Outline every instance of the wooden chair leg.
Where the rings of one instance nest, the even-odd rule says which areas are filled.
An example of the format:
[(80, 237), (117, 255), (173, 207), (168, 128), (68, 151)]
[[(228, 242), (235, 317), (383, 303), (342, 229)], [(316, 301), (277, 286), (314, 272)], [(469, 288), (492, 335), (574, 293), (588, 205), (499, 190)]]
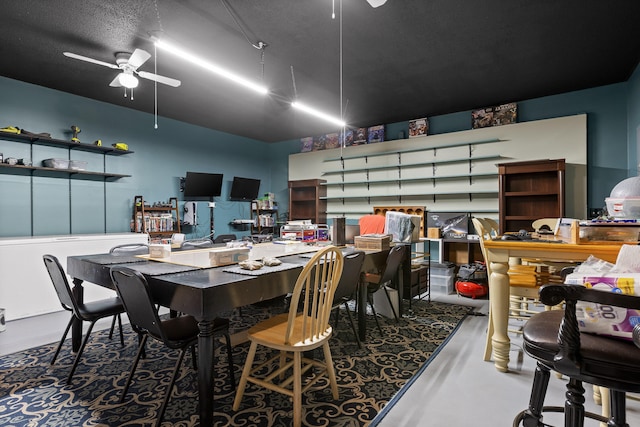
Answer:
[(333, 398), (337, 400), (339, 397), (337, 381), (333, 364), (329, 343), (327, 340), (323, 345), (324, 355), (327, 372), (330, 381), (332, 392)]
[(302, 423), (302, 374), (301, 370), (302, 356), (301, 352), (297, 351), (293, 353), (294, 359), (294, 369), (293, 376), (294, 374), (293, 395), (293, 420), (292, 427), (300, 427)]
[(248, 352), (246, 360), (240, 380), (238, 386), (232, 409), (236, 412), (239, 408), (244, 392), (247, 383), (247, 379), (249, 376), (255, 356), (257, 347), (257, 343), (251, 342), (250, 348)]
[(489, 308), (488, 319), (487, 333), (483, 361), (489, 361), (492, 356), (492, 338), (494, 330), (493, 325), (493, 321), (492, 317), (491, 308)]

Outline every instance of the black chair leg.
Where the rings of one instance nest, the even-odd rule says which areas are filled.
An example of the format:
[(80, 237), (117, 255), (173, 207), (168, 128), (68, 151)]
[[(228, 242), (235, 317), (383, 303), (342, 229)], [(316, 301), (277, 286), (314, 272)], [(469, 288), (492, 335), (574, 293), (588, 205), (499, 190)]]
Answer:
[(367, 297), (368, 301), (373, 313), (375, 322), (379, 331), (382, 336), (383, 334), (383, 333), (379, 323), (377, 313), (376, 313), (374, 305), (373, 306), (372, 296), (369, 292), (367, 295)]
[(161, 422), (167, 407), (169, 399), (171, 396), (173, 387), (186, 352), (186, 349), (181, 349), (179, 357), (175, 365), (169, 385), (164, 399), (160, 409), (158, 415), (155, 426), (160, 427)]
[(544, 425), (542, 422), (542, 416), (544, 402), (548, 386), (550, 375), (550, 369), (539, 363), (538, 363), (535, 371), (531, 394), (528, 408), (523, 415), (522, 424), (525, 427), (540, 427)]
[(392, 303), (390, 296), (386, 287), (387, 286), (383, 286), (383, 289), (385, 294), (388, 301), (393, 314), (396, 321), (397, 323), (399, 320), (399, 318)]
[(236, 381), (235, 380), (234, 365), (232, 353), (231, 340), (230, 336), (228, 332), (225, 332), (224, 335), (226, 343), (226, 348), (227, 352), (230, 377), (230, 381), (231, 383), (232, 389), (236, 389), (235, 388)]
[(72, 315), (69, 322), (66, 327), (61, 339), (50, 363), (52, 365), (54, 364), (57, 357), (69, 331), (75, 318), (74, 315)]
[(124, 340), (122, 324), (121, 316), (122, 315), (118, 314), (118, 325), (120, 333), (120, 339), (121, 345), (124, 349)]
[(147, 339), (147, 335), (139, 334), (139, 344), (138, 349), (127, 379), (119, 400), (119, 404), (123, 402), (126, 395), (132, 379), (134, 373), (137, 367), (139, 360), (144, 352), (145, 344)]
[(346, 310), (347, 316), (353, 332), (357, 342), (359, 348), (362, 348), (362, 344), (360, 340), (359, 335), (349, 309), (347, 301), (346, 303), (345, 301), (344, 306)]
[(619, 391), (614, 390), (610, 390), (611, 417), (606, 427), (629, 427), (629, 424), (626, 423), (626, 393)]
[(567, 390), (565, 394), (566, 398), (565, 405), (565, 426), (574, 427), (583, 427), (584, 423), (585, 411), (584, 405), (585, 401), (584, 392), (585, 391), (581, 381), (571, 378), (566, 386)]
[(76, 356), (70, 372), (67, 379), (67, 384), (71, 384), (71, 380), (76, 369), (81, 356), (87, 343), (90, 336), (92, 330), (95, 324), (95, 320), (90, 323), (90, 324), (85, 336), (79, 349)]

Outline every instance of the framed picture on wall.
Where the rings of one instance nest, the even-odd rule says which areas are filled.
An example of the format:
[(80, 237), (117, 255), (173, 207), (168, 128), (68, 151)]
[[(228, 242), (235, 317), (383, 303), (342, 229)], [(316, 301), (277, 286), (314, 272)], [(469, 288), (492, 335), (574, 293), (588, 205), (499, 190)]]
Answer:
[(368, 128), (368, 143), (370, 144), (374, 143), (383, 142), (384, 140), (384, 125), (376, 125), (378, 126), (373, 126)]
[(343, 138), (343, 144), (341, 144), (345, 147), (347, 147), (355, 145), (354, 142), (354, 131), (350, 129), (346, 130), (345, 130)]
[(473, 110), (471, 114), (472, 116), (472, 129), (476, 129), (481, 128), (492, 126), (493, 120), (493, 113), (494, 115), (493, 107), (480, 108), (482, 109)]
[(337, 133), (331, 133), (325, 135), (325, 149), (339, 148), (340, 144), (339, 134)]
[(494, 107), (493, 119), (492, 126), (497, 126), (516, 123), (517, 115), (517, 103), (507, 103), (509, 104), (504, 104)]
[(428, 118), (422, 118), (409, 121), (409, 138), (424, 136), (428, 134)]
[(326, 136), (324, 135), (320, 135), (322, 136), (313, 137), (313, 144), (312, 151), (317, 151), (324, 150), (326, 145)]
[(362, 145), (367, 144), (368, 140), (368, 135), (367, 128), (357, 128), (353, 131), (354, 135), (354, 138), (353, 145)]
[(303, 137), (305, 138), (301, 138), (301, 152), (308, 152), (312, 151), (313, 147), (313, 137)]

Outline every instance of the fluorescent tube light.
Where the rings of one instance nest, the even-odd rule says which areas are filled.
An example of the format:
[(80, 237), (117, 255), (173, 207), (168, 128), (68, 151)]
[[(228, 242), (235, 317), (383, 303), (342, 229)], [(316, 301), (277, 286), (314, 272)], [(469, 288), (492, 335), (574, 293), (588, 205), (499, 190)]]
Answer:
[(322, 112), (299, 102), (296, 101), (291, 103), (292, 107), (298, 109), (307, 113), (335, 124), (341, 127), (346, 126), (346, 123), (342, 120)]
[(156, 46), (181, 58), (216, 74), (226, 78), (262, 94), (268, 94), (269, 90), (264, 86), (250, 81), (230, 71), (224, 69), (214, 64), (209, 62), (163, 40), (156, 40), (155, 43)]

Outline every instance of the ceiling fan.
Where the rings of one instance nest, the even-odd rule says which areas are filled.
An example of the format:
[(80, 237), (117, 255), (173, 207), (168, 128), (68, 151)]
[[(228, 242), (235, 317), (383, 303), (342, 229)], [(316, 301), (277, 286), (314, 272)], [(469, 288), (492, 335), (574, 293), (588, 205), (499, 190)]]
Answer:
[(71, 58), (92, 63), (114, 69), (122, 70), (109, 85), (113, 87), (124, 87), (130, 89), (134, 88), (138, 86), (138, 80), (136, 76), (174, 87), (178, 87), (182, 84), (179, 80), (144, 71), (138, 71), (138, 68), (148, 60), (151, 56), (149, 53), (141, 49), (137, 49), (132, 53), (121, 52), (115, 54), (116, 64), (106, 62), (69, 52), (63, 52), (64, 55)]

